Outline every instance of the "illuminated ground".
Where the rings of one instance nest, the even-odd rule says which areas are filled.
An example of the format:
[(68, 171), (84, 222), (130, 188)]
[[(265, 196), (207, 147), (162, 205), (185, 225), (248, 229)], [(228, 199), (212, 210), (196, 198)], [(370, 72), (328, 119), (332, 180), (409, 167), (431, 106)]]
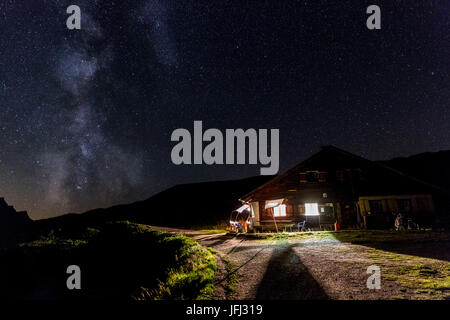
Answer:
[[(298, 235), (284, 235), (260, 239), (222, 234), (210, 234), (185, 231), (204, 245), (217, 251), (219, 268), (215, 298), (220, 299), (228, 298), (241, 299), (450, 299), (450, 239), (448, 234), (426, 233), (416, 233), (366, 232), (354, 231), (337, 233), (329, 232), (305, 233)], [(369, 290), (365, 284), (369, 276), (366, 272), (369, 265), (378, 265), (381, 269), (382, 282), (380, 290)]]

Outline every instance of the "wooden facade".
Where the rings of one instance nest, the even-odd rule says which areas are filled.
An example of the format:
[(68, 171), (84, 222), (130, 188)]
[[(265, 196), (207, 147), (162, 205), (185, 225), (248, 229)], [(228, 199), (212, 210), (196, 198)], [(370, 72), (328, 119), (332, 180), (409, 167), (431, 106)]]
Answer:
[(281, 229), (287, 225), (291, 226), (305, 220), (310, 228), (331, 228), (336, 221), (344, 228), (392, 228), (396, 214), (400, 213), (417, 221), (425, 222), (431, 220), (435, 211), (432, 194), (433, 187), (421, 181), (378, 163), (370, 161), (337, 148), (329, 146), (323, 147), (321, 151), (284, 173), (278, 176), (244, 196), (241, 201), (250, 205), (251, 211), (251, 224), (252, 228)]

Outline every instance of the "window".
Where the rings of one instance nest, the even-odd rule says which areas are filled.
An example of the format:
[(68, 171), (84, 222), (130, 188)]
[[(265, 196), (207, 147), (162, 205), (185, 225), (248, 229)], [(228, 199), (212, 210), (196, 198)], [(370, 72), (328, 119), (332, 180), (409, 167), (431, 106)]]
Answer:
[(381, 200), (369, 200), (370, 212), (373, 213), (382, 213), (383, 211), (382, 203)]
[(314, 171), (310, 171), (306, 173), (306, 178), (308, 182), (318, 182), (318, 173)]
[(421, 210), (425, 211), (429, 209), (429, 203), (427, 198), (418, 198), (416, 199), (417, 207), (420, 211)]
[(319, 175), (319, 182), (326, 182), (326, 173), (324, 172), (320, 172)]
[(306, 183), (307, 181), (306, 177), (306, 173), (302, 173), (298, 174), (300, 175), (300, 182), (302, 183)]
[(356, 181), (360, 181), (363, 180), (362, 177), (362, 170), (359, 168), (357, 168), (352, 170), (352, 179)]
[(319, 215), (318, 204), (316, 203), (305, 203), (306, 216), (317, 216)]
[(403, 213), (407, 213), (412, 211), (412, 207), (411, 202), (409, 199), (398, 199), (398, 207), (399, 211)]
[(303, 172), (299, 173), (301, 183), (309, 183), (326, 182), (326, 172), (310, 171), (306, 171), (308, 172)]
[(277, 217), (282, 216), (286, 216), (286, 205), (283, 204), (273, 208), (274, 216)]
[(320, 210), (320, 215), (324, 217), (324, 218), (331, 219), (334, 217), (334, 210), (333, 203), (324, 203), (326, 204), (322, 205), (319, 206)]
[(339, 181), (344, 182), (345, 178), (344, 171), (342, 170), (337, 170), (336, 173), (336, 179)]

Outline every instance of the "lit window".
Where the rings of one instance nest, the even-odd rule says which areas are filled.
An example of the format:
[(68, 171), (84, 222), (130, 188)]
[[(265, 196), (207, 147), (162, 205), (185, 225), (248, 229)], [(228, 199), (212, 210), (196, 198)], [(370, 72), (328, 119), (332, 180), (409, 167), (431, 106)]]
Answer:
[(274, 215), (275, 217), (280, 216), (286, 216), (286, 205), (280, 205), (278, 206), (273, 208), (274, 211)]
[(319, 182), (326, 182), (326, 173), (324, 172), (320, 172), (319, 175)]
[(301, 183), (305, 183), (307, 182), (306, 173), (300, 173), (300, 181)]
[(308, 216), (317, 216), (319, 215), (318, 204), (316, 203), (305, 203), (305, 208), (306, 212), (305, 215)]

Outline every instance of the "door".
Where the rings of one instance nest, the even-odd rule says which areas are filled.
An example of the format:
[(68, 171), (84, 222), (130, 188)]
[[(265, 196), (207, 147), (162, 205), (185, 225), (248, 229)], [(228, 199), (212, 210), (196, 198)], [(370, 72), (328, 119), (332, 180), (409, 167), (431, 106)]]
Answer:
[(342, 203), (341, 207), (342, 223), (342, 227), (350, 227), (357, 226), (357, 212), (356, 208), (355, 203), (351, 202), (345, 202), (347, 203)]

